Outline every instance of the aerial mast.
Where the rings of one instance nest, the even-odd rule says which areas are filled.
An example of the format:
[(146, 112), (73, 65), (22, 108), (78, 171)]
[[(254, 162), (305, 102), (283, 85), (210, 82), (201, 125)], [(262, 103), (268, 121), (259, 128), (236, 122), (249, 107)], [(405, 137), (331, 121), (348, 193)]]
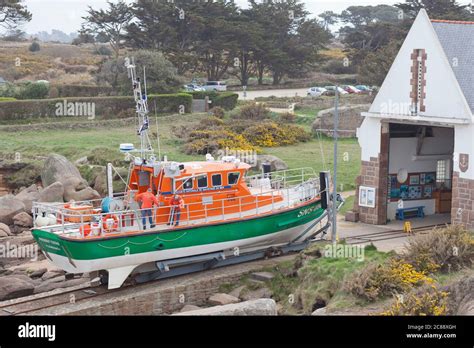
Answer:
[(144, 75), (143, 80), (145, 89), (143, 93), (142, 88), (142, 82), (137, 75), (133, 57), (131, 62), (129, 58), (125, 58), (125, 66), (127, 69), (129, 78), (131, 79), (132, 83), (134, 97), (136, 104), (136, 110), (138, 121), (137, 134), (140, 138), (140, 149), (137, 150), (140, 154), (141, 163), (145, 163), (148, 161), (152, 162), (155, 160), (154, 151), (148, 135), (149, 124), (147, 92), (146, 91), (146, 73), (144, 68)]

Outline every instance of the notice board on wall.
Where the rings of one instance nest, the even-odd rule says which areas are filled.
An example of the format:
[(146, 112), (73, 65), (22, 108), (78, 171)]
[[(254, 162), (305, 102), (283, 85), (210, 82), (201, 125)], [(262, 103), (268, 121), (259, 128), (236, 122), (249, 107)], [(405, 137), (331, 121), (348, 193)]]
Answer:
[(436, 187), (436, 172), (421, 172), (419, 173), (409, 173), (405, 182), (401, 183), (398, 181), (397, 174), (389, 174), (389, 196), (391, 201), (406, 200), (412, 200), (433, 199), (433, 192)]

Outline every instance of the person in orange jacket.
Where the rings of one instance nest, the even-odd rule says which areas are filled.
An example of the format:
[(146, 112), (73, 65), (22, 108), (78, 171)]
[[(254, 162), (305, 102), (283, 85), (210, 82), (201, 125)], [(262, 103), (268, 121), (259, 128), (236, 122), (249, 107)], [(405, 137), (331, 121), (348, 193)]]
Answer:
[(141, 202), (143, 229), (146, 229), (146, 220), (147, 216), (149, 217), (150, 227), (150, 228), (154, 228), (155, 226), (152, 216), (152, 209), (154, 204), (159, 206), (159, 201), (155, 195), (153, 195), (152, 190), (150, 187), (147, 191), (137, 195), (135, 199), (136, 199), (137, 202)]
[(184, 202), (182, 198), (179, 195), (175, 194), (173, 198), (170, 200), (171, 212), (170, 220), (168, 224), (178, 226), (179, 224), (180, 219), (181, 211), (184, 207)]

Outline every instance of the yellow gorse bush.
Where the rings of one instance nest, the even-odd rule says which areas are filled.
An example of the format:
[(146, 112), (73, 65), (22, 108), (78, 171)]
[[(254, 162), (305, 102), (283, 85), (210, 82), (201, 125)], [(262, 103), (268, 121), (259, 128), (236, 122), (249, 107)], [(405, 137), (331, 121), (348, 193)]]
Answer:
[(310, 140), (310, 135), (302, 128), (298, 126), (287, 124), (283, 125), (275, 122), (263, 122), (261, 123), (255, 124), (249, 127), (244, 131), (243, 136), (251, 143), (257, 146), (266, 147), (271, 147), (291, 145), (300, 142), (304, 142)]
[(424, 271), (420, 272), (415, 269), (411, 264), (405, 263), (399, 260), (392, 260), (389, 270), (389, 276), (402, 284), (406, 286), (417, 286), (423, 283), (431, 284), (435, 281), (426, 275)]
[(374, 301), (382, 297), (391, 295), (395, 293), (405, 292), (422, 285), (430, 285), (434, 283), (433, 279), (429, 277), (425, 271), (417, 271), (414, 266), (399, 259), (392, 259), (388, 262), (381, 265), (371, 265), (355, 274), (349, 279), (346, 282), (345, 288), (350, 292), (356, 296), (370, 301)]
[(397, 298), (396, 302), (387, 310), (381, 313), (383, 315), (390, 316), (403, 315), (426, 316), (438, 316), (447, 314), (447, 301), (448, 293), (443, 291), (438, 290), (435, 286), (433, 286), (425, 291)]

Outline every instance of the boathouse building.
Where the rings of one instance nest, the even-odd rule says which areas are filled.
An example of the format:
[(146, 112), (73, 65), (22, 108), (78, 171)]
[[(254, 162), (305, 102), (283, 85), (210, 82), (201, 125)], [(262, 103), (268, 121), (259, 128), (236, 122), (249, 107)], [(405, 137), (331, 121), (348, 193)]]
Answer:
[(372, 224), (385, 224), (399, 217), (400, 209), (412, 208), (412, 214), (419, 208), (428, 216), (435, 214), (450, 214), (450, 222), (463, 224), (470, 228), (474, 228), (474, 64), (474, 22), (430, 20), (425, 10), (421, 9), (368, 112), (362, 114), (365, 118), (357, 133), (358, 140), (362, 150), (361, 156), (362, 164), (361, 173), (357, 180), (357, 190), (354, 211), (361, 222)]

